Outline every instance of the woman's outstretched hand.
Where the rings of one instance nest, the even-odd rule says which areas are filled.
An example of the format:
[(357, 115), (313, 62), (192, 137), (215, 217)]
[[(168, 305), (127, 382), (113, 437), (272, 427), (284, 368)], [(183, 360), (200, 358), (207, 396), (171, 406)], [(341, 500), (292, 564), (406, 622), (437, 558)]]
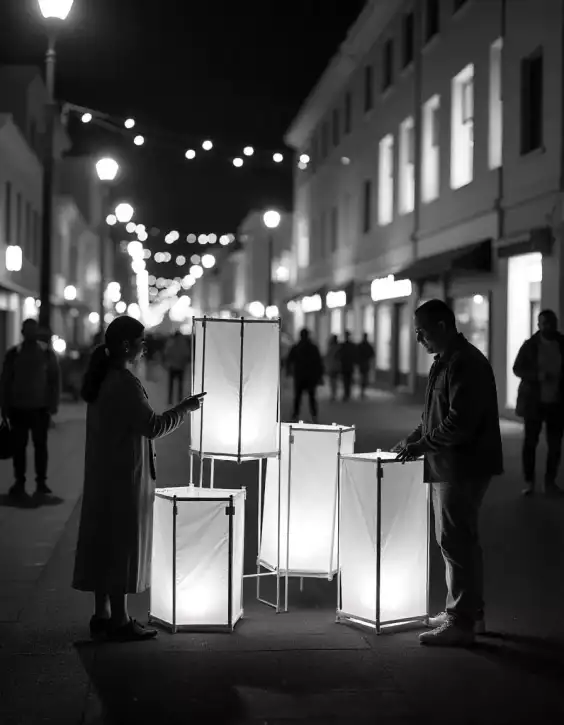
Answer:
[(181, 401), (180, 406), (185, 412), (193, 412), (199, 409), (203, 402), (203, 394), (198, 394), (200, 395), (189, 396), (185, 398)]

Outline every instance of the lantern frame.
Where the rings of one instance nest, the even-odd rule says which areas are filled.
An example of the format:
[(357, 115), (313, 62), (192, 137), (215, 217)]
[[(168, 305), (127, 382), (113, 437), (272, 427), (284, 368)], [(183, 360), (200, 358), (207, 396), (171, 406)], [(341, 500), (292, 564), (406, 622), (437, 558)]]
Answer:
[[(234, 616), (233, 609), (234, 537), (235, 498), (242, 496), (243, 516), (245, 507), (246, 495), (246, 488), (235, 491), (225, 490), (225, 497), (197, 496), (178, 496), (170, 493), (171, 489), (156, 489), (154, 496), (172, 502), (172, 570), (171, 574), (172, 582), (172, 622), (167, 621), (152, 614), (151, 603), (148, 614), (148, 622), (157, 624), (173, 634), (180, 632), (233, 632), (238, 621), (243, 617), (243, 577), (241, 581), (241, 592), (240, 613)], [(228, 579), (227, 624), (207, 624), (201, 625), (177, 624), (177, 588), (176, 583), (177, 561), (177, 526), (178, 504), (182, 502), (189, 502), (193, 504), (204, 502), (219, 504), (226, 503), (225, 514), (228, 518), (228, 534), (227, 563)], [(243, 530), (243, 548), (244, 546), (244, 528)]]
[[(257, 561), (257, 577), (264, 576), (260, 574), (261, 567), (279, 578), (284, 578), (284, 613), (289, 611), (289, 577), (300, 578), (300, 591), (303, 591), (303, 580), (307, 578), (324, 579), (331, 581), (339, 571), (339, 505), (341, 466), (340, 462), (341, 456), (342, 438), (344, 433), (353, 433), (353, 450), (356, 437), (356, 426), (347, 426), (334, 423), (327, 425), (305, 424), (300, 420), (298, 424), (287, 424), (288, 436), (287, 506), (286, 511), (286, 568), (281, 568), (280, 554), (281, 544), (281, 510), (282, 446), (278, 460), (278, 533), (277, 560), (275, 565), (262, 558), (262, 525), (259, 530), (259, 555)], [(290, 566), (290, 538), (292, 475), (292, 447), (294, 440), (294, 433), (299, 430), (301, 432), (308, 431), (325, 434), (337, 435), (338, 440), (335, 461), (335, 471), (336, 477), (332, 540), (330, 548), (330, 561), (327, 571), (292, 570)], [(335, 542), (337, 542), (337, 555), (336, 566), (333, 568), (333, 554)], [(257, 599), (265, 603), (260, 597), (260, 578), (257, 578)], [(259, 500), (259, 511), (263, 501)]]
[(396, 459), (397, 454), (389, 452), (383, 452), (379, 450), (376, 458), (365, 453), (340, 455), (339, 467), (341, 470), (344, 460), (350, 460), (361, 461), (373, 464), (375, 472), (376, 484), (376, 519), (375, 523), (376, 533), (376, 602), (375, 619), (370, 619), (347, 612), (342, 609), (341, 566), (341, 543), (342, 529), (341, 524), (342, 502), (342, 473), (339, 477), (338, 515), (339, 521), (338, 548), (337, 602), (336, 623), (345, 623), (373, 629), (378, 636), (382, 633), (382, 628), (411, 623), (428, 623), (429, 619), (430, 592), (431, 500), (430, 485), (422, 480), (421, 485), (426, 487), (426, 527), (427, 535), (426, 558), (426, 611), (406, 618), (382, 621), (380, 616), (381, 610), (381, 561), (382, 539), (382, 484), (384, 477), (384, 468), (390, 465), (411, 465), (422, 462), (422, 458), (404, 464)]

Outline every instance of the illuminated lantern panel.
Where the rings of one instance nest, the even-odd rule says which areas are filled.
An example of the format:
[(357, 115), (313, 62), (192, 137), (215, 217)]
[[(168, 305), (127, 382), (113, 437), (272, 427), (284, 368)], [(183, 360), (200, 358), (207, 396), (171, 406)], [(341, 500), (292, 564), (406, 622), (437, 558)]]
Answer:
[[(428, 569), (429, 559), (429, 487), (423, 483), (423, 460), (402, 464), (396, 461), (396, 453), (379, 453), (349, 455), (342, 459), (341, 478), (340, 535), (341, 598), (337, 613), (339, 619), (359, 622), (378, 628), (389, 624), (421, 619), (427, 616)], [(378, 571), (378, 551), (380, 558)]]
[[(328, 426), (283, 423), (281, 440), (280, 563), (280, 572), (291, 576), (332, 578), (337, 571), (337, 505), (339, 462), (339, 452), (353, 454), (355, 433), (354, 428), (334, 425)], [(260, 560), (263, 567), (276, 571), (278, 559), (278, 459), (268, 461), (266, 479)], [(289, 529), (288, 524), (288, 501), (290, 506)]]
[(255, 459), (278, 455), (278, 409), (280, 362), (280, 334), (278, 321), (232, 320), (205, 318), (194, 320), (194, 336), (193, 393), (207, 392), (202, 408), (192, 414), (191, 437), (191, 452), (207, 457), (230, 460)]
[(245, 513), (245, 490), (229, 490), (189, 487), (156, 489), (155, 495), (153, 521), (152, 573), (150, 601), (150, 619), (176, 630), (205, 628), (232, 629), (243, 614), (242, 603), (243, 562)]

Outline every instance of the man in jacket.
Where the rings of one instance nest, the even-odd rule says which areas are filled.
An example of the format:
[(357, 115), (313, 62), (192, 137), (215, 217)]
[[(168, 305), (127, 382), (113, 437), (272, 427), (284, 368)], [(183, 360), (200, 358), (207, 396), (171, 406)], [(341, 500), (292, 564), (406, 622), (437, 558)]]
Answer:
[(563, 493), (555, 484), (560, 462), (562, 442), (564, 431), (564, 335), (558, 332), (558, 322), (556, 314), (551, 310), (545, 310), (540, 313), (538, 320), (538, 331), (522, 345), (516, 358), (513, 369), (514, 374), (521, 379), (518, 392), (516, 414), (524, 419), (524, 439), (522, 453), (522, 459), (525, 484), (523, 495), (533, 494), (535, 487), (535, 474), (536, 452), (543, 424), (545, 428), (548, 451), (545, 475), (545, 494), (559, 494)]
[(0, 380), (0, 406), (3, 418), (9, 421), (13, 431), (14, 445), (13, 463), (15, 476), (15, 482), (9, 493), (14, 496), (25, 495), (27, 447), (30, 431), (35, 451), (35, 468), (37, 493), (50, 495), (51, 491), (46, 484), (48, 463), (48, 433), (51, 417), (57, 413), (60, 398), (61, 382), (59, 365), (55, 354), (47, 344), (39, 341), (39, 326), (35, 320), (29, 319), (23, 322), (22, 331), (23, 343), (9, 350), (6, 355)]
[(481, 504), (492, 476), (503, 473), (503, 461), (496, 386), (492, 368), (481, 352), (457, 332), (454, 314), (446, 304), (439, 300), (431, 300), (418, 308), (415, 314), (415, 331), (418, 341), (435, 359), (429, 374), (425, 405), (421, 423), (411, 435), (394, 447), (400, 461), (412, 460), (425, 455), (425, 480), (431, 483), (436, 537), (445, 562), (448, 593), (445, 612), (429, 619), (432, 630), (419, 636), (422, 645), (465, 646), (473, 643), (475, 632), (484, 632), (483, 573), (482, 555), (478, 531), (478, 516)]
[(365, 398), (366, 394), (366, 388), (368, 387), (370, 372), (372, 368), (375, 356), (375, 352), (374, 348), (368, 339), (368, 334), (364, 332), (362, 340), (358, 347), (358, 364), (360, 376), (360, 388), (361, 398)]
[(351, 335), (349, 331), (345, 331), (345, 340), (341, 345), (339, 353), (339, 357), (343, 384), (343, 402), (350, 401), (352, 383), (354, 372), (358, 359), (358, 353), (357, 346), (351, 340)]
[(294, 377), (294, 398), (293, 421), (299, 420), (302, 396), (305, 391), (308, 395), (311, 415), (314, 423), (316, 423), (318, 413), (316, 395), (316, 388), (322, 383), (324, 371), (321, 355), (318, 346), (310, 339), (308, 329), (303, 329), (300, 334), (300, 340), (290, 350), (286, 363), (287, 374)]

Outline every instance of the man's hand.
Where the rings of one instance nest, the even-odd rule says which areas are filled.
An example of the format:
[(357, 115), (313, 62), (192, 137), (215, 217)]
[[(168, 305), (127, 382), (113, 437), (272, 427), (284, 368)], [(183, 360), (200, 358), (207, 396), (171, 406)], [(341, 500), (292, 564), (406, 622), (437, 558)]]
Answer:
[[(420, 441), (417, 442), (405, 444), (399, 451), (396, 460), (400, 461), (404, 463), (408, 461), (413, 461), (421, 457), (424, 453), (424, 447)], [(397, 452), (394, 449), (393, 452)]]
[(398, 453), (402, 450), (407, 446), (407, 439), (403, 439), (394, 445), (390, 450), (392, 452)]

